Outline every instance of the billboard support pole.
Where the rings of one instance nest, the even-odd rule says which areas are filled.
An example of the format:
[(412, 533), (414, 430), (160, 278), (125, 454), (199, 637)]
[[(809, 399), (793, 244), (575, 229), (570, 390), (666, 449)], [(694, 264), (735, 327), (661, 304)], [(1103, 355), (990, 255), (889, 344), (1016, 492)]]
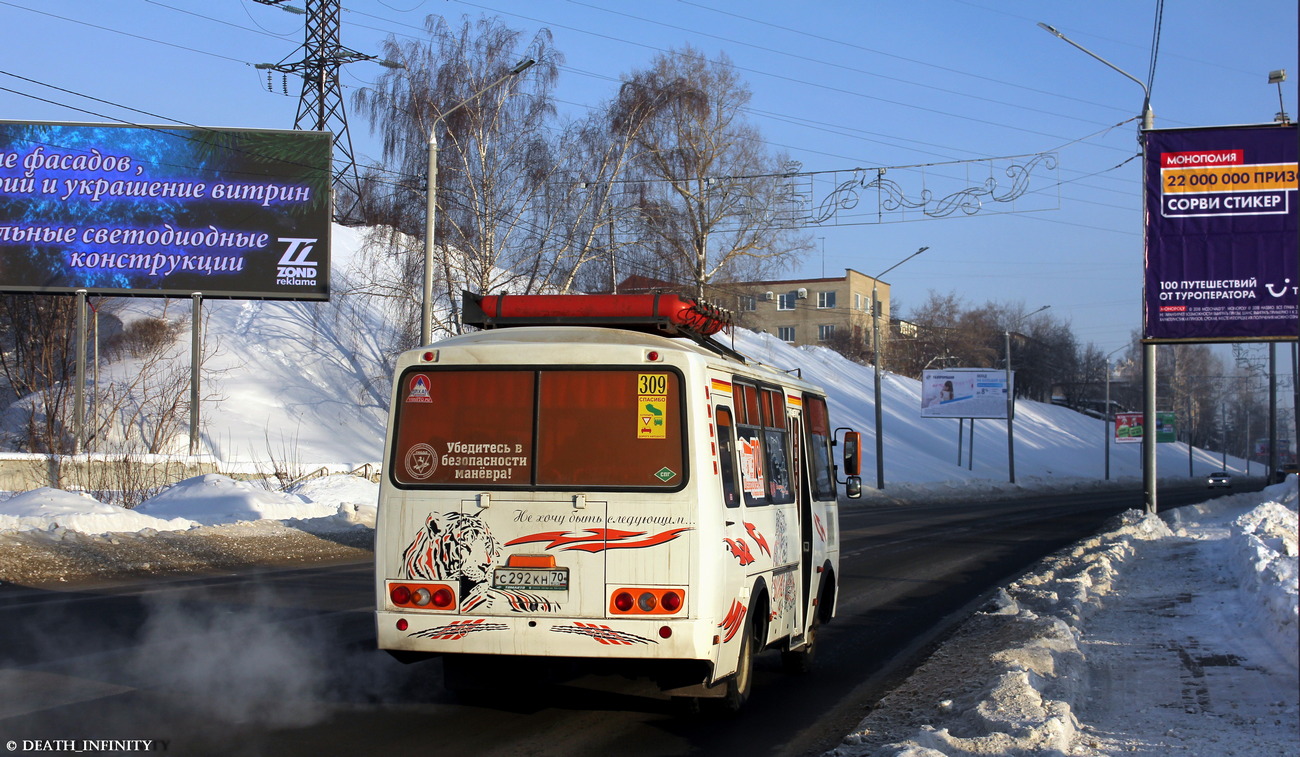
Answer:
[(192, 300), (191, 331), (191, 363), (190, 414), (189, 421), (190, 429), (189, 452), (191, 456), (196, 455), (199, 447), (201, 354), (202, 294), (196, 292), (191, 295)]
[(958, 435), (957, 462), (957, 466), (960, 467), (962, 462), (964, 434), (964, 419), (959, 418)]
[(1156, 372), (1157, 364), (1155, 344), (1144, 343), (1142, 348), (1143, 362), (1143, 438), (1142, 443), (1144, 488), (1146, 496), (1146, 513), (1153, 514), (1158, 513), (1156, 476), (1157, 468), (1157, 451), (1155, 434), (1156, 420)]
[(86, 359), (87, 335), (87, 319), (86, 314), (87, 290), (79, 288), (76, 292), (76, 354), (75, 363), (76, 377), (74, 395), (74, 425), (73, 454), (82, 453), (85, 433)]
[[(91, 391), (88, 400), (88, 406), (91, 418), (96, 418), (99, 406), (98, 397), (98, 388), (100, 372), (99, 349), (99, 306), (91, 306), (89, 300), (87, 305), (93, 315), (91, 322), (92, 372)], [(89, 446), (89, 439), (86, 445)]]
[(975, 434), (975, 429), (976, 419), (971, 417), (969, 448), (967, 457), (968, 463), (968, 470), (973, 471), (973, 461)]
[(1269, 347), (1269, 452), (1268, 467), (1265, 473), (1267, 479), (1271, 479), (1279, 465), (1277, 426), (1277, 361), (1276, 342), (1270, 342)]

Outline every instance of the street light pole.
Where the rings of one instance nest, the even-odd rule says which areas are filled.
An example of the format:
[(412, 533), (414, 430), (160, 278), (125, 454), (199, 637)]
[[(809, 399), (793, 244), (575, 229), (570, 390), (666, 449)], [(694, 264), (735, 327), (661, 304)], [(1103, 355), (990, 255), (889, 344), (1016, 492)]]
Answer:
[(1009, 483), (1015, 484), (1014, 451), (1013, 421), (1014, 411), (1014, 393), (1012, 385), (1012, 377), (1010, 343), (1010, 336), (1011, 330), (1030, 317), (1047, 309), (1051, 306), (1045, 305), (1021, 317), (1008, 326), (1004, 333), (1005, 339), (1005, 380), (1007, 396), (1007, 407), (1008, 459)]
[(879, 279), (902, 264), (928, 250), (929, 246), (923, 246), (915, 252), (888, 268), (873, 279), (872, 296), (873, 330), (874, 397), (875, 441), (877, 482), (876, 489), (884, 489), (883, 431), (882, 426), (881, 381), (881, 347), (879, 323), (880, 317), (880, 304), (878, 296), (878, 287)]
[(420, 345), (431, 344), (432, 320), (433, 272), (436, 202), (436, 190), (438, 149), (436, 133), (439, 126), (448, 116), (508, 79), (518, 75), (537, 62), (530, 58), (518, 63), (507, 73), (442, 113), (435, 119), (429, 132), (428, 147), (428, 165), (425, 236), (422, 315)]
[[(1143, 415), (1144, 431), (1142, 445), (1144, 489), (1146, 498), (1146, 512), (1154, 515), (1157, 511), (1157, 449), (1154, 431), (1156, 420), (1156, 373), (1157, 361), (1155, 344), (1144, 341), (1142, 353), (1143, 377)], [(1141, 117), (1141, 127), (1138, 137), (1141, 150), (1143, 176), (1142, 185), (1142, 211), (1144, 216), (1147, 211), (1146, 148), (1143, 132), (1154, 129), (1154, 117), (1150, 102), (1150, 88), (1140, 80), (1096, 54), (1068, 38), (1052, 26), (1039, 22), (1038, 26), (1136, 83), (1142, 88), (1144, 95)], [(1145, 245), (1145, 231), (1144, 227), (1144, 249)]]

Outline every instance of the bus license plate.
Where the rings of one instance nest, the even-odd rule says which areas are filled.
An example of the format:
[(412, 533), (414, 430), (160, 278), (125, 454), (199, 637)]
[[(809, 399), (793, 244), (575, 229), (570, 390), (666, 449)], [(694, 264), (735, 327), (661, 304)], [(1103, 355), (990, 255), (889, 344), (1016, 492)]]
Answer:
[(494, 569), (493, 587), (497, 589), (538, 590), (568, 590), (569, 568), (518, 568), (506, 567)]

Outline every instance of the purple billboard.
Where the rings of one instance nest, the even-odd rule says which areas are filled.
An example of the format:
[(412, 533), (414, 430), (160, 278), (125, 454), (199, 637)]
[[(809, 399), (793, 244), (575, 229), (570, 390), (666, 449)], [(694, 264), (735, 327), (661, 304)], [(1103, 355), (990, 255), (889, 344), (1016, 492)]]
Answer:
[(1271, 125), (1159, 130), (1145, 132), (1146, 225), (1144, 337), (1154, 340), (1223, 341), (1257, 341), (1297, 336), (1298, 245), (1297, 240), (1297, 126)]

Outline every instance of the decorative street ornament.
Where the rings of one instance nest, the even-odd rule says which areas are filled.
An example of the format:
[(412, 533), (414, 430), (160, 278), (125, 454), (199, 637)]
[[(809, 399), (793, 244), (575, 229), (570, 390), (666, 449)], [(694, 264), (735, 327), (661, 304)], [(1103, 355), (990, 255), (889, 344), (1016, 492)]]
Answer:
[(781, 208), (774, 208), (771, 217), (773, 227), (843, 226), (971, 216), (978, 214), (1039, 211), (1059, 209), (1059, 182), (1055, 174), (1058, 162), (1056, 152), (921, 165), (798, 173), (799, 163), (788, 166), (792, 170), (781, 177), (787, 186)]

